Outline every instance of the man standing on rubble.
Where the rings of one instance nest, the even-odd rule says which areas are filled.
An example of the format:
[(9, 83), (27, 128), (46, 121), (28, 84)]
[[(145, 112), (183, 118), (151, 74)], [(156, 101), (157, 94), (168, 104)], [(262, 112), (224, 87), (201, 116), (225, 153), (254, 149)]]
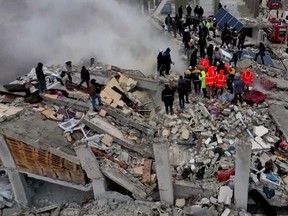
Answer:
[(165, 88), (162, 92), (161, 97), (162, 102), (164, 102), (166, 113), (169, 114), (169, 108), (170, 110), (170, 114), (173, 114), (173, 107), (174, 95), (174, 91), (170, 88), (169, 88), (168, 84), (165, 84)]
[(191, 75), (194, 87), (195, 93), (198, 94), (200, 93), (201, 85), (200, 74), (201, 72), (196, 66)]
[(244, 49), (244, 45), (246, 36), (244, 31), (242, 31), (238, 37), (239, 41), (238, 39), (238, 49), (241, 50), (239, 49), (243, 50)]
[(187, 81), (182, 77), (184, 76), (181, 76), (179, 77), (178, 86), (179, 102), (180, 108), (183, 109), (185, 108), (184, 103), (185, 103), (184, 101), (184, 97), (186, 97), (186, 101), (187, 105), (189, 103), (188, 96), (188, 85)]
[(72, 83), (72, 63), (71, 61), (67, 61), (65, 64), (65, 65), (62, 72), (61, 77), (62, 77), (66, 76), (64, 75), (67, 74), (69, 82)]
[(212, 44), (209, 44), (208, 48), (207, 46), (207, 55), (209, 62), (210, 67), (213, 63), (213, 52), (214, 48)]
[(254, 75), (252, 71), (248, 68), (247, 70), (243, 72), (241, 76), (241, 79), (244, 83), (245, 89), (247, 92), (249, 89), (249, 87), (254, 80)]
[(93, 79), (89, 82), (91, 82), (91, 85), (89, 87), (89, 93), (93, 109), (94, 112), (97, 112), (98, 110), (96, 106), (96, 99), (98, 100), (98, 104), (99, 106), (103, 106), (100, 95), (101, 91), (101, 87), (100, 84), (96, 83), (96, 81), (97, 80)]
[(163, 54), (163, 63), (165, 70), (166, 75), (169, 75), (170, 74), (171, 64), (174, 64), (171, 59), (170, 50), (171, 52), (170, 48), (167, 48), (165, 52)]
[(264, 63), (264, 58), (266, 49), (263, 43), (261, 41), (259, 45), (259, 49), (258, 54), (257, 52), (254, 60), (257, 62), (257, 59), (259, 55), (260, 55), (262, 62), (263, 65)]
[(201, 87), (204, 97), (207, 98), (207, 94), (206, 83), (206, 74), (204, 70), (202, 70), (200, 75), (199, 78), (201, 82)]
[(241, 104), (243, 100), (242, 101), (242, 96), (244, 89), (244, 83), (240, 78), (240, 74), (238, 73), (236, 73), (234, 79), (234, 97), (233, 101), (236, 105), (237, 104), (239, 100)]
[(182, 19), (183, 15), (183, 8), (181, 4), (180, 7), (178, 9), (178, 14), (180, 19)]
[(169, 13), (165, 19), (165, 23), (167, 27), (168, 32), (170, 32), (172, 28), (172, 17), (170, 15)]
[(224, 74), (224, 70), (220, 70), (220, 72), (217, 76), (216, 74), (216, 86), (215, 95), (216, 97), (219, 91), (220, 91), (220, 95), (222, 95), (225, 87), (226, 85), (227, 79), (225, 75)]
[(207, 43), (205, 38), (202, 36), (201, 36), (198, 41), (198, 44), (200, 52), (200, 57), (201, 59), (205, 58), (205, 48), (207, 47)]
[(36, 74), (39, 86), (39, 93), (42, 94), (46, 92), (47, 90), (45, 76), (43, 70), (43, 65), (40, 61), (35, 69)]
[(214, 54), (214, 65), (217, 65), (217, 62), (220, 62), (222, 58), (222, 54), (221, 50), (217, 47), (215, 47)]
[(163, 50), (161, 49), (159, 49), (159, 52), (157, 58), (157, 71), (159, 72), (160, 76), (164, 76), (163, 71), (164, 71), (163, 58)]
[(78, 89), (80, 89), (80, 88), (85, 81), (88, 89), (89, 87), (90, 75), (88, 70), (87, 70), (85, 66), (82, 66), (81, 73), (81, 81), (79, 85), (78, 84)]

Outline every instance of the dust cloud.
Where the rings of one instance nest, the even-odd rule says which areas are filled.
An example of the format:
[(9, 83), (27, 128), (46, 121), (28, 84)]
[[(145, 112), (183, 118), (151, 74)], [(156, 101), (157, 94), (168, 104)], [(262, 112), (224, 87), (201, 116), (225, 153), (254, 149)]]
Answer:
[(178, 54), (179, 47), (158, 31), (147, 21), (147, 17), (142, 16), (139, 7), (132, 6), (119, 0), (40, 0), (0, 0), (0, 29), (1, 33), (0, 42), (0, 83), (11, 81), (19, 76), (27, 73), (40, 61), (46, 65), (63, 63), (67, 60), (71, 60), (76, 63), (80, 59), (89, 59), (94, 56), (99, 61), (125, 68), (132, 69), (139, 69), (147, 75), (155, 73), (156, 57), (160, 48), (164, 50), (169, 46), (172, 51), (172, 59), (177, 64), (171, 69), (179, 73), (183, 71), (184, 66)]

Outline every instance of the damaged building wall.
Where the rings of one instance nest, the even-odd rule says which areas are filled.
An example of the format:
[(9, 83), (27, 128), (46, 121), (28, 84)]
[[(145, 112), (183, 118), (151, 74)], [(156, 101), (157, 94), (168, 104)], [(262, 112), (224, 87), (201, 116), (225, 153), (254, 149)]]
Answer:
[(85, 172), (82, 167), (56, 155), (50, 153), (49, 151), (41, 149), (37, 149), (32, 146), (20, 141), (8, 137), (4, 137), (7, 144), (15, 162), (16, 168), (22, 171), (48, 177), (54, 179), (71, 182), (78, 184), (87, 184), (87, 177)]

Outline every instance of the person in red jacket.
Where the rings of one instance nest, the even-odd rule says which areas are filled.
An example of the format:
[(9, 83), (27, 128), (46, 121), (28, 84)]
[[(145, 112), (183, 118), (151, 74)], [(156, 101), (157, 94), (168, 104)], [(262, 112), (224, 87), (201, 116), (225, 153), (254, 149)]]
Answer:
[(227, 79), (225, 75), (224, 74), (224, 70), (220, 70), (220, 72), (216, 77), (216, 86), (215, 95), (217, 95), (220, 89), (220, 95), (222, 95), (225, 87), (226, 85)]
[(254, 75), (252, 71), (248, 68), (245, 72), (243, 72), (241, 76), (241, 79), (244, 83), (246, 91), (247, 90), (249, 90), (249, 87), (254, 80)]
[(209, 66), (208, 71), (206, 75), (206, 84), (208, 88), (208, 97), (211, 98), (212, 98), (214, 91), (215, 84), (216, 78), (216, 73), (215, 68), (211, 67), (210, 68)]

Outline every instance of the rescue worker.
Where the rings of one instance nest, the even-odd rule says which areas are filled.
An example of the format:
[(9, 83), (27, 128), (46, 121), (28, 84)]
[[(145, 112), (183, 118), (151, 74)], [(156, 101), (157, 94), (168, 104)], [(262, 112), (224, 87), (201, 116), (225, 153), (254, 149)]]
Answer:
[(171, 67), (171, 63), (174, 64), (171, 59), (170, 50), (171, 52), (170, 48), (167, 48), (165, 52), (163, 54), (163, 63), (165, 70), (166, 75), (169, 75)]
[(165, 88), (162, 92), (161, 97), (162, 102), (164, 102), (166, 113), (169, 114), (169, 108), (170, 110), (170, 114), (173, 114), (173, 107), (174, 95), (174, 91), (170, 88), (169, 88), (168, 84), (165, 84)]
[(167, 27), (169, 33), (171, 31), (172, 23), (172, 18), (169, 13), (165, 19), (165, 23)]
[(243, 81), (245, 88), (246, 91), (250, 90), (249, 89), (249, 87), (254, 80), (254, 75), (252, 71), (248, 68), (247, 70), (243, 72), (241, 76), (241, 80)]
[(213, 64), (213, 51), (214, 49), (212, 44), (208, 44), (210, 45), (207, 47), (207, 56), (209, 60), (210, 66)]
[(180, 7), (178, 9), (178, 13), (180, 20), (182, 19), (183, 15), (183, 8), (181, 4)]
[(237, 68), (237, 63), (239, 59), (238, 52), (236, 51), (234, 51), (231, 59), (229, 62), (230, 65), (233, 61), (234, 64), (234, 67)]
[(72, 63), (71, 61), (67, 61), (65, 64), (61, 74), (61, 78), (62, 77), (66, 76), (64, 75), (67, 74), (69, 82), (72, 83)]
[[(209, 31), (213, 31), (213, 24), (209, 19), (207, 20), (206, 21), (205, 26), (207, 27), (208, 31), (208, 37), (210, 35), (209, 32)], [(213, 33), (213, 35), (214, 35), (214, 34)]]
[(191, 56), (190, 57), (190, 65), (193, 69), (197, 64), (197, 56), (198, 50), (196, 47), (192, 52)]
[(185, 100), (184, 97), (186, 97), (186, 101), (187, 105), (189, 103), (188, 96), (188, 84), (184, 78), (182, 77), (184, 76), (180, 76), (179, 78), (178, 85), (179, 102), (180, 108), (183, 109), (184, 109), (185, 105), (184, 107)]
[(244, 49), (244, 45), (246, 36), (244, 31), (242, 31), (238, 37), (239, 41), (238, 39), (238, 49), (241, 50), (239, 49), (243, 50)]
[(188, 92), (191, 92), (192, 90), (192, 71), (193, 73), (192, 68), (193, 67), (189, 66), (188, 71), (187, 69), (184, 73), (184, 77), (186, 81), (188, 84)]
[(264, 58), (266, 49), (263, 43), (261, 41), (259, 45), (259, 49), (258, 54), (257, 52), (254, 60), (257, 62), (257, 59), (259, 55), (260, 55), (262, 62), (263, 65), (264, 63)]
[(202, 70), (200, 75), (199, 78), (201, 82), (201, 87), (204, 97), (207, 98), (207, 94), (206, 83), (206, 74), (204, 70)]
[(225, 87), (226, 85), (227, 79), (225, 75), (224, 74), (224, 70), (220, 70), (220, 72), (216, 77), (216, 86), (215, 95), (216, 97), (220, 89), (220, 95), (222, 95)]
[(43, 71), (43, 65), (40, 61), (35, 69), (35, 71), (38, 82), (39, 87), (38, 87), (40, 95), (41, 94), (42, 94), (46, 92), (47, 90), (46, 84), (45, 75)]
[(216, 34), (217, 24), (216, 18), (213, 18), (212, 29), (210, 26), (210, 31), (214, 32), (213, 33), (213, 38), (216, 38)]
[(201, 5), (198, 11), (199, 19), (202, 20), (203, 19), (204, 9), (202, 7)]
[(157, 71), (159, 72), (160, 76), (164, 76), (163, 72), (165, 68), (164, 69), (163, 60), (163, 50), (161, 49), (159, 49), (159, 52), (157, 58)]
[(222, 53), (220, 49), (218, 48), (220, 47), (215, 47), (214, 52), (214, 65), (217, 65), (217, 62), (220, 62), (222, 58)]
[(216, 72), (214, 68), (210, 67), (208, 70), (208, 72), (206, 74), (206, 83), (208, 90), (208, 97), (211, 98), (212, 98), (212, 97), (214, 94), (214, 90), (216, 78)]
[(200, 58), (205, 58), (205, 48), (207, 47), (207, 43), (205, 38), (202, 36), (201, 36), (198, 41), (198, 45), (200, 50)]
[(90, 75), (88, 70), (87, 70), (85, 66), (82, 66), (81, 73), (81, 81), (78, 86), (77, 88), (80, 89), (80, 88), (85, 81), (88, 89), (89, 87)]
[(220, 61), (217, 66), (217, 74), (221, 71), (219, 70), (224, 70), (224, 73), (225, 75), (229, 73), (228, 72), (225, 65), (223, 61)]
[(240, 74), (238, 73), (236, 73), (234, 79), (234, 97), (233, 101), (236, 105), (237, 104), (239, 100), (241, 104), (243, 102), (242, 98), (242, 96), (244, 89), (244, 83), (240, 78)]
[(89, 93), (93, 109), (94, 112), (97, 112), (98, 110), (96, 106), (96, 99), (98, 100), (98, 104), (99, 106), (103, 106), (100, 95), (101, 91), (101, 87), (100, 84), (96, 83), (96, 81), (97, 80), (93, 79), (90, 81), (91, 85), (89, 87)]
[(233, 87), (233, 83), (236, 71), (234, 68), (231, 68), (231, 71), (228, 76), (227, 81), (227, 86), (229, 90), (231, 93), (232, 95), (234, 91)]
[(199, 76), (200, 76), (201, 71), (196, 67), (195, 68), (192, 73), (191, 75), (193, 84), (194, 85), (194, 89), (196, 94), (200, 93), (201, 85), (201, 81)]

